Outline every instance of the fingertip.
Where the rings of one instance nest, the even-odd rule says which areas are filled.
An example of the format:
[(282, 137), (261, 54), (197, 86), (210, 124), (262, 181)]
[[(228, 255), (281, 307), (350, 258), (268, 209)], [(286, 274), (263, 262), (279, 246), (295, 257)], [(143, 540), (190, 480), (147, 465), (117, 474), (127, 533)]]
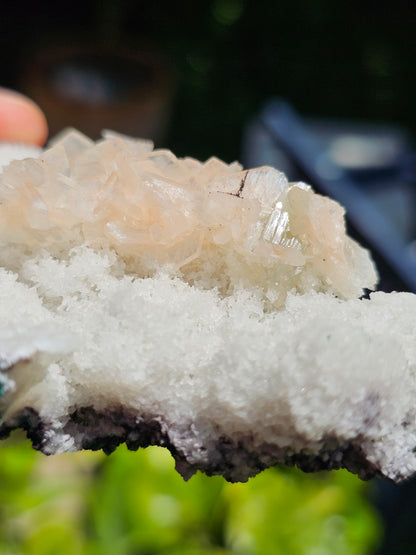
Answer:
[(48, 128), (46, 118), (40, 108), (32, 101), (26, 97), (14, 91), (2, 88), (0, 88), (0, 141), (17, 142), (42, 146), (45, 144), (48, 134)]

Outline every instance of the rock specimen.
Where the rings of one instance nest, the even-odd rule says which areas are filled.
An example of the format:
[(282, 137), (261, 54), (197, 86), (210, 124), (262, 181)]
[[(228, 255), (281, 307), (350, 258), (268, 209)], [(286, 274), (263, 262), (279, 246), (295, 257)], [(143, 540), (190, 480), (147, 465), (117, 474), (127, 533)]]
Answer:
[(186, 479), (198, 469), (241, 482), (276, 462), (298, 465), (305, 470), (345, 467), (365, 478), (378, 474), (399, 481), (416, 471), (416, 420), (412, 400), (416, 390), (415, 371), (416, 299), (415, 295), (373, 293), (370, 300), (358, 300), (365, 289), (375, 288), (376, 272), (367, 251), (345, 235), (344, 211), (335, 201), (317, 195), (304, 183), (289, 184), (282, 173), (267, 167), (244, 171), (238, 163), (228, 165), (214, 158), (202, 163), (189, 158), (177, 159), (169, 150), (153, 150), (151, 143), (107, 132), (97, 144), (73, 130), (60, 138), (40, 158), (11, 162), (0, 177), (0, 434), (5, 438), (15, 427), (25, 428), (35, 447), (47, 454), (90, 448), (111, 452), (123, 441), (132, 449), (154, 444), (168, 447), (176, 461), (178, 470)]

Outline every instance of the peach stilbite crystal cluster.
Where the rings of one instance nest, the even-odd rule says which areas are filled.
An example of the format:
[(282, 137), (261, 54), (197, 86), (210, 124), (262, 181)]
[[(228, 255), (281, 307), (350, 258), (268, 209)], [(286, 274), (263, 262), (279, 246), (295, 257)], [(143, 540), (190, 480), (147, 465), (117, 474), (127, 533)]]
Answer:
[(282, 305), (289, 290), (331, 292), (342, 298), (360, 297), (364, 288), (374, 289), (376, 272), (367, 252), (345, 234), (344, 209), (330, 199), (315, 194), (310, 187), (302, 183), (290, 184), (282, 173), (268, 166), (245, 171), (237, 162), (228, 165), (214, 157), (203, 163), (191, 158), (179, 159), (169, 150), (153, 150), (152, 142), (125, 138), (112, 132), (106, 132), (103, 139), (95, 143), (77, 131), (68, 132), (39, 158), (11, 163), (4, 171), (0, 184), (0, 242), (10, 245), (25, 245), (32, 250), (45, 249), (56, 255), (72, 246), (83, 244), (113, 249), (126, 263), (127, 269), (141, 276), (150, 276), (162, 268), (181, 275), (189, 284), (197, 282), (210, 288), (214, 283), (224, 294), (243, 286), (258, 286), (273, 304)]
[(358, 299), (365, 288), (373, 288), (377, 274), (367, 251), (345, 235), (344, 210), (335, 202), (316, 194), (303, 183), (290, 184), (282, 173), (268, 166), (244, 171), (238, 163), (228, 165), (214, 158), (202, 163), (190, 158), (178, 159), (168, 150), (153, 150), (151, 143), (108, 132), (96, 143), (74, 130), (61, 136), (41, 156), (12, 162), (0, 175), (0, 439), (16, 428), (24, 428), (36, 448), (47, 454), (82, 449), (102, 449), (108, 454), (124, 441), (130, 449), (158, 444), (167, 447), (175, 458), (177, 470), (188, 479), (197, 469), (240, 482), (279, 461), (308, 471), (345, 467), (365, 478), (380, 474), (398, 482), (416, 472), (416, 295), (408, 294), (371, 293), (370, 299)]

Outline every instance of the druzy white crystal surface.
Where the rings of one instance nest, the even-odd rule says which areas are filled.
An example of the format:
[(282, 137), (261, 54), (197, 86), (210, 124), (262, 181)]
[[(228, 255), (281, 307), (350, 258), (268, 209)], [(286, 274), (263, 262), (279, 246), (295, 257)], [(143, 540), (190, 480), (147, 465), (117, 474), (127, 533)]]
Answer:
[(0, 436), (19, 426), (25, 428), (37, 448), (49, 454), (86, 448), (104, 448), (108, 453), (124, 440), (132, 448), (156, 443), (169, 447), (180, 471), (186, 478), (198, 469), (234, 480), (244, 480), (276, 462), (295, 464), (306, 470), (346, 467), (364, 477), (379, 474), (399, 481), (416, 471), (416, 415), (413, 401), (416, 391), (416, 295), (373, 293), (368, 301), (355, 298), (375, 282), (375, 271), (367, 252), (345, 235), (342, 207), (301, 184), (289, 185), (283, 175), (270, 167), (245, 171), (213, 159), (203, 164), (191, 159), (178, 160), (168, 151), (152, 151), (149, 142), (129, 140), (111, 134), (96, 144), (72, 132), (37, 159), (11, 163), (0, 177), (0, 389)]

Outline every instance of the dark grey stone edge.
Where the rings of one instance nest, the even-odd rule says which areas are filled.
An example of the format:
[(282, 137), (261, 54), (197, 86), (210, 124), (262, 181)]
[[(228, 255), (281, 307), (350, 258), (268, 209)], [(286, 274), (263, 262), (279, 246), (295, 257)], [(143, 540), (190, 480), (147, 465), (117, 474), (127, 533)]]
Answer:
[(305, 472), (313, 472), (345, 468), (364, 480), (383, 475), (375, 465), (368, 461), (360, 445), (360, 437), (351, 442), (334, 437), (322, 438), (314, 452), (305, 450), (295, 453), (289, 448), (266, 443), (256, 447), (251, 434), (242, 435), (237, 439), (221, 434), (207, 446), (198, 448), (199, 456), (195, 457), (195, 449), (192, 449), (192, 461), (184, 450), (187, 446), (196, 444), (197, 438), (190, 432), (182, 445), (176, 445), (169, 435), (169, 423), (166, 418), (155, 415), (138, 416), (133, 410), (120, 407), (97, 411), (92, 405), (73, 410), (65, 426), (57, 431), (32, 408), (26, 407), (10, 421), (0, 426), (0, 440), (8, 437), (11, 431), (17, 428), (25, 430), (28, 438), (32, 441), (33, 447), (47, 455), (55, 454), (51, 445), (51, 436), (67, 434), (74, 438), (76, 449), (102, 450), (109, 456), (122, 442), (131, 450), (154, 445), (165, 447), (169, 450), (176, 462), (176, 469), (186, 481), (199, 469), (209, 476), (221, 475), (229, 482), (243, 482), (266, 468), (280, 463), (290, 466), (296, 466)]

